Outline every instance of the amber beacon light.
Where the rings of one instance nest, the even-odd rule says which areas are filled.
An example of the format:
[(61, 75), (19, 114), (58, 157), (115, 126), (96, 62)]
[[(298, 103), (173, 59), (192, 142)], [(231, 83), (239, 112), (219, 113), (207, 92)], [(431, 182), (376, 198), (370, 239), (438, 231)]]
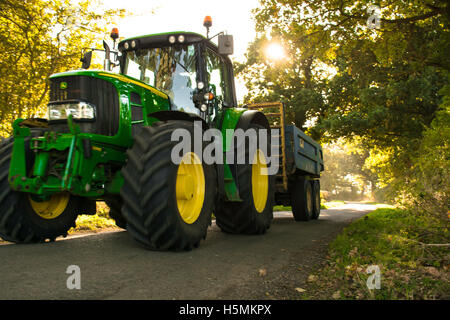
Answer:
[(110, 37), (114, 40), (118, 39), (119, 37), (119, 33), (118, 28), (113, 28), (111, 32)]
[(204, 28), (205, 26), (207, 30), (207, 39), (209, 36), (209, 29), (212, 25), (212, 20), (211, 16), (205, 16), (203, 24)]

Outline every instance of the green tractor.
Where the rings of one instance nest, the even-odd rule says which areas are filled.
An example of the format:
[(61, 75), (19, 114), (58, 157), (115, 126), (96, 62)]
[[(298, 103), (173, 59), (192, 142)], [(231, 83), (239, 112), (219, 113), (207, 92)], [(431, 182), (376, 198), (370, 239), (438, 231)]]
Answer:
[[(123, 40), (116, 45), (118, 34), (115, 30), (111, 35), (114, 41), (112, 50), (104, 41), (105, 55), (104, 70), (88, 70), (93, 51), (86, 52), (82, 58), (83, 69), (52, 75), (47, 119), (16, 119), (13, 124), (13, 136), (2, 141), (0, 148), (0, 238), (17, 243), (31, 243), (53, 241), (60, 236), (66, 236), (69, 229), (74, 226), (78, 214), (96, 214), (96, 201), (105, 201), (110, 208), (110, 216), (135, 239), (151, 250), (189, 250), (197, 246), (205, 238), (214, 213), (217, 224), (224, 232), (246, 234), (263, 234), (270, 226), (273, 216), (275, 175), (263, 174), (268, 164), (267, 154), (258, 148), (251, 154), (245, 154), (253, 163), (208, 163), (200, 159), (209, 142), (195, 140), (195, 130), (214, 128), (223, 133), (222, 152), (227, 152), (233, 145), (227, 131), (239, 129), (270, 130), (269, 122), (263, 112), (237, 107), (232, 64), (228, 56), (233, 48), (232, 37), (222, 33), (218, 35), (218, 46), (209, 38), (192, 32), (175, 32), (150, 35)], [(171, 139), (178, 128), (191, 134), (193, 149), (181, 154), (179, 163), (172, 162), (172, 152), (178, 142)], [(113, 67), (119, 68), (121, 72), (111, 72)]]

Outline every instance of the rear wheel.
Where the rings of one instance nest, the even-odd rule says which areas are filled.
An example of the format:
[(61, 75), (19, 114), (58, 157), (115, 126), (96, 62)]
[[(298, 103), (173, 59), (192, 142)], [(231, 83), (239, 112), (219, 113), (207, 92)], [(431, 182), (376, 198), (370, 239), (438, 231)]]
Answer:
[[(262, 150), (258, 148), (253, 155), (249, 156), (249, 147), (245, 151), (245, 159), (253, 159), (252, 163), (230, 165), (237, 173), (239, 195), (243, 202), (234, 202), (222, 200), (217, 204), (215, 211), (216, 223), (223, 232), (237, 234), (263, 234), (270, 227), (273, 217), (274, 185), (274, 176), (268, 174), (268, 160)], [(252, 125), (249, 127), (255, 129), (257, 134), (263, 127), (256, 125)], [(267, 148), (270, 151), (270, 142)]]
[(300, 178), (292, 182), (291, 189), (291, 201), (293, 216), (296, 221), (308, 221), (312, 219), (313, 213), (313, 194), (312, 185), (309, 180), (303, 179)]
[[(62, 235), (65, 236), (70, 228), (75, 226), (75, 221), (78, 213), (79, 203), (78, 199), (68, 193), (62, 193), (54, 194), (47, 199), (41, 199), (29, 193), (18, 192), (11, 189), (8, 181), (9, 167), (12, 153), (13, 139), (9, 138), (0, 144), (0, 237), (8, 241), (20, 243), (25, 243), (42, 242), (48, 239), (52, 241), (57, 237)], [(29, 166), (32, 164), (33, 154), (28, 149), (26, 153)]]
[(180, 155), (182, 160), (177, 164), (172, 159), (172, 149), (179, 143), (171, 140), (172, 133), (177, 129), (181, 129), (190, 134), (191, 146), (194, 146), (194, 124), (186, 121), (171, 121), (163, 123), (159, 123), (152, 127), (144, 127), (135, 138), (134, 146), (128, 151), (128, 162), (122, 171), (124, 179), (124, 184), (121, 190), (121, 194), (123, 201), (122, 213), (127, 222), (127, 229), (134, 239), (150, 249), (157, 250), (188, 250), (198, 246), (200, 241), (206, 237), (207, 229), (211, 222), (211, 216), (217, 189), (216, 173), (213, 165), (208, 165), (201, 161), (202, 155), (197, 153), (193, 149)]

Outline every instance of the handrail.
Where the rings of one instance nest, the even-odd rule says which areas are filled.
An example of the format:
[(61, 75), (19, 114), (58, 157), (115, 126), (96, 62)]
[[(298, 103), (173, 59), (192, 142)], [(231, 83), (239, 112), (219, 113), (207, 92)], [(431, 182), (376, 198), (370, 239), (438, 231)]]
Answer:
[[(277, 128), (279, 127), (281, 132), (281, 137), (282, 169), (283, 187), (287, 192), (288, 186), (288, 181), (286, 171), (286, 156), (285, 133), (285, 121), (284, 104), (281, 102), (266, 102), (264, 103), (254, 103), (247, 105), (247, 109), (253, 110), (271, 108), (277, 107), (279, 110), (279, 114), (275, 113), (267, 113), (267, 116), (278, 117), (280, 118), (279, 124), (280, 124)], [(265, 113), (262, 110), (260, 111)]]

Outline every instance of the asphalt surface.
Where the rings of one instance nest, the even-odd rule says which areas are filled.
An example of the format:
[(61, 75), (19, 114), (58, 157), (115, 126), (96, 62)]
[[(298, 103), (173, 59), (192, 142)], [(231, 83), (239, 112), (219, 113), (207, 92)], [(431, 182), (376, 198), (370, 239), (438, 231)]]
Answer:
[[(301, 286), (309, 271), (325, 259), (327, 245), (350, 222), (375, 209), (374, 206), (354, 203), (322, 211), (319, 220), (307, 222), (294, 222), (291, 212), (277, 212), (271, 227), (265, 235), (259, 236), (230, 235), (221, 232), (213, 222), (206, 240), (201, 242), (200, 247), (188, 252), (158, 252), (146, 250), (132, 239), (125, 231), (112, 232), (80, 236), (73, 236), (50, 243), (25, 245), (9, 244), (0, 244), (0, 299), (195, 299), (230, 299), (295, 298), (295, 288)], [(67, 282), (73, 279), (74, 273), (65, 273), (70, 265), (79, 266), (81, 289), (68, 289)]]

